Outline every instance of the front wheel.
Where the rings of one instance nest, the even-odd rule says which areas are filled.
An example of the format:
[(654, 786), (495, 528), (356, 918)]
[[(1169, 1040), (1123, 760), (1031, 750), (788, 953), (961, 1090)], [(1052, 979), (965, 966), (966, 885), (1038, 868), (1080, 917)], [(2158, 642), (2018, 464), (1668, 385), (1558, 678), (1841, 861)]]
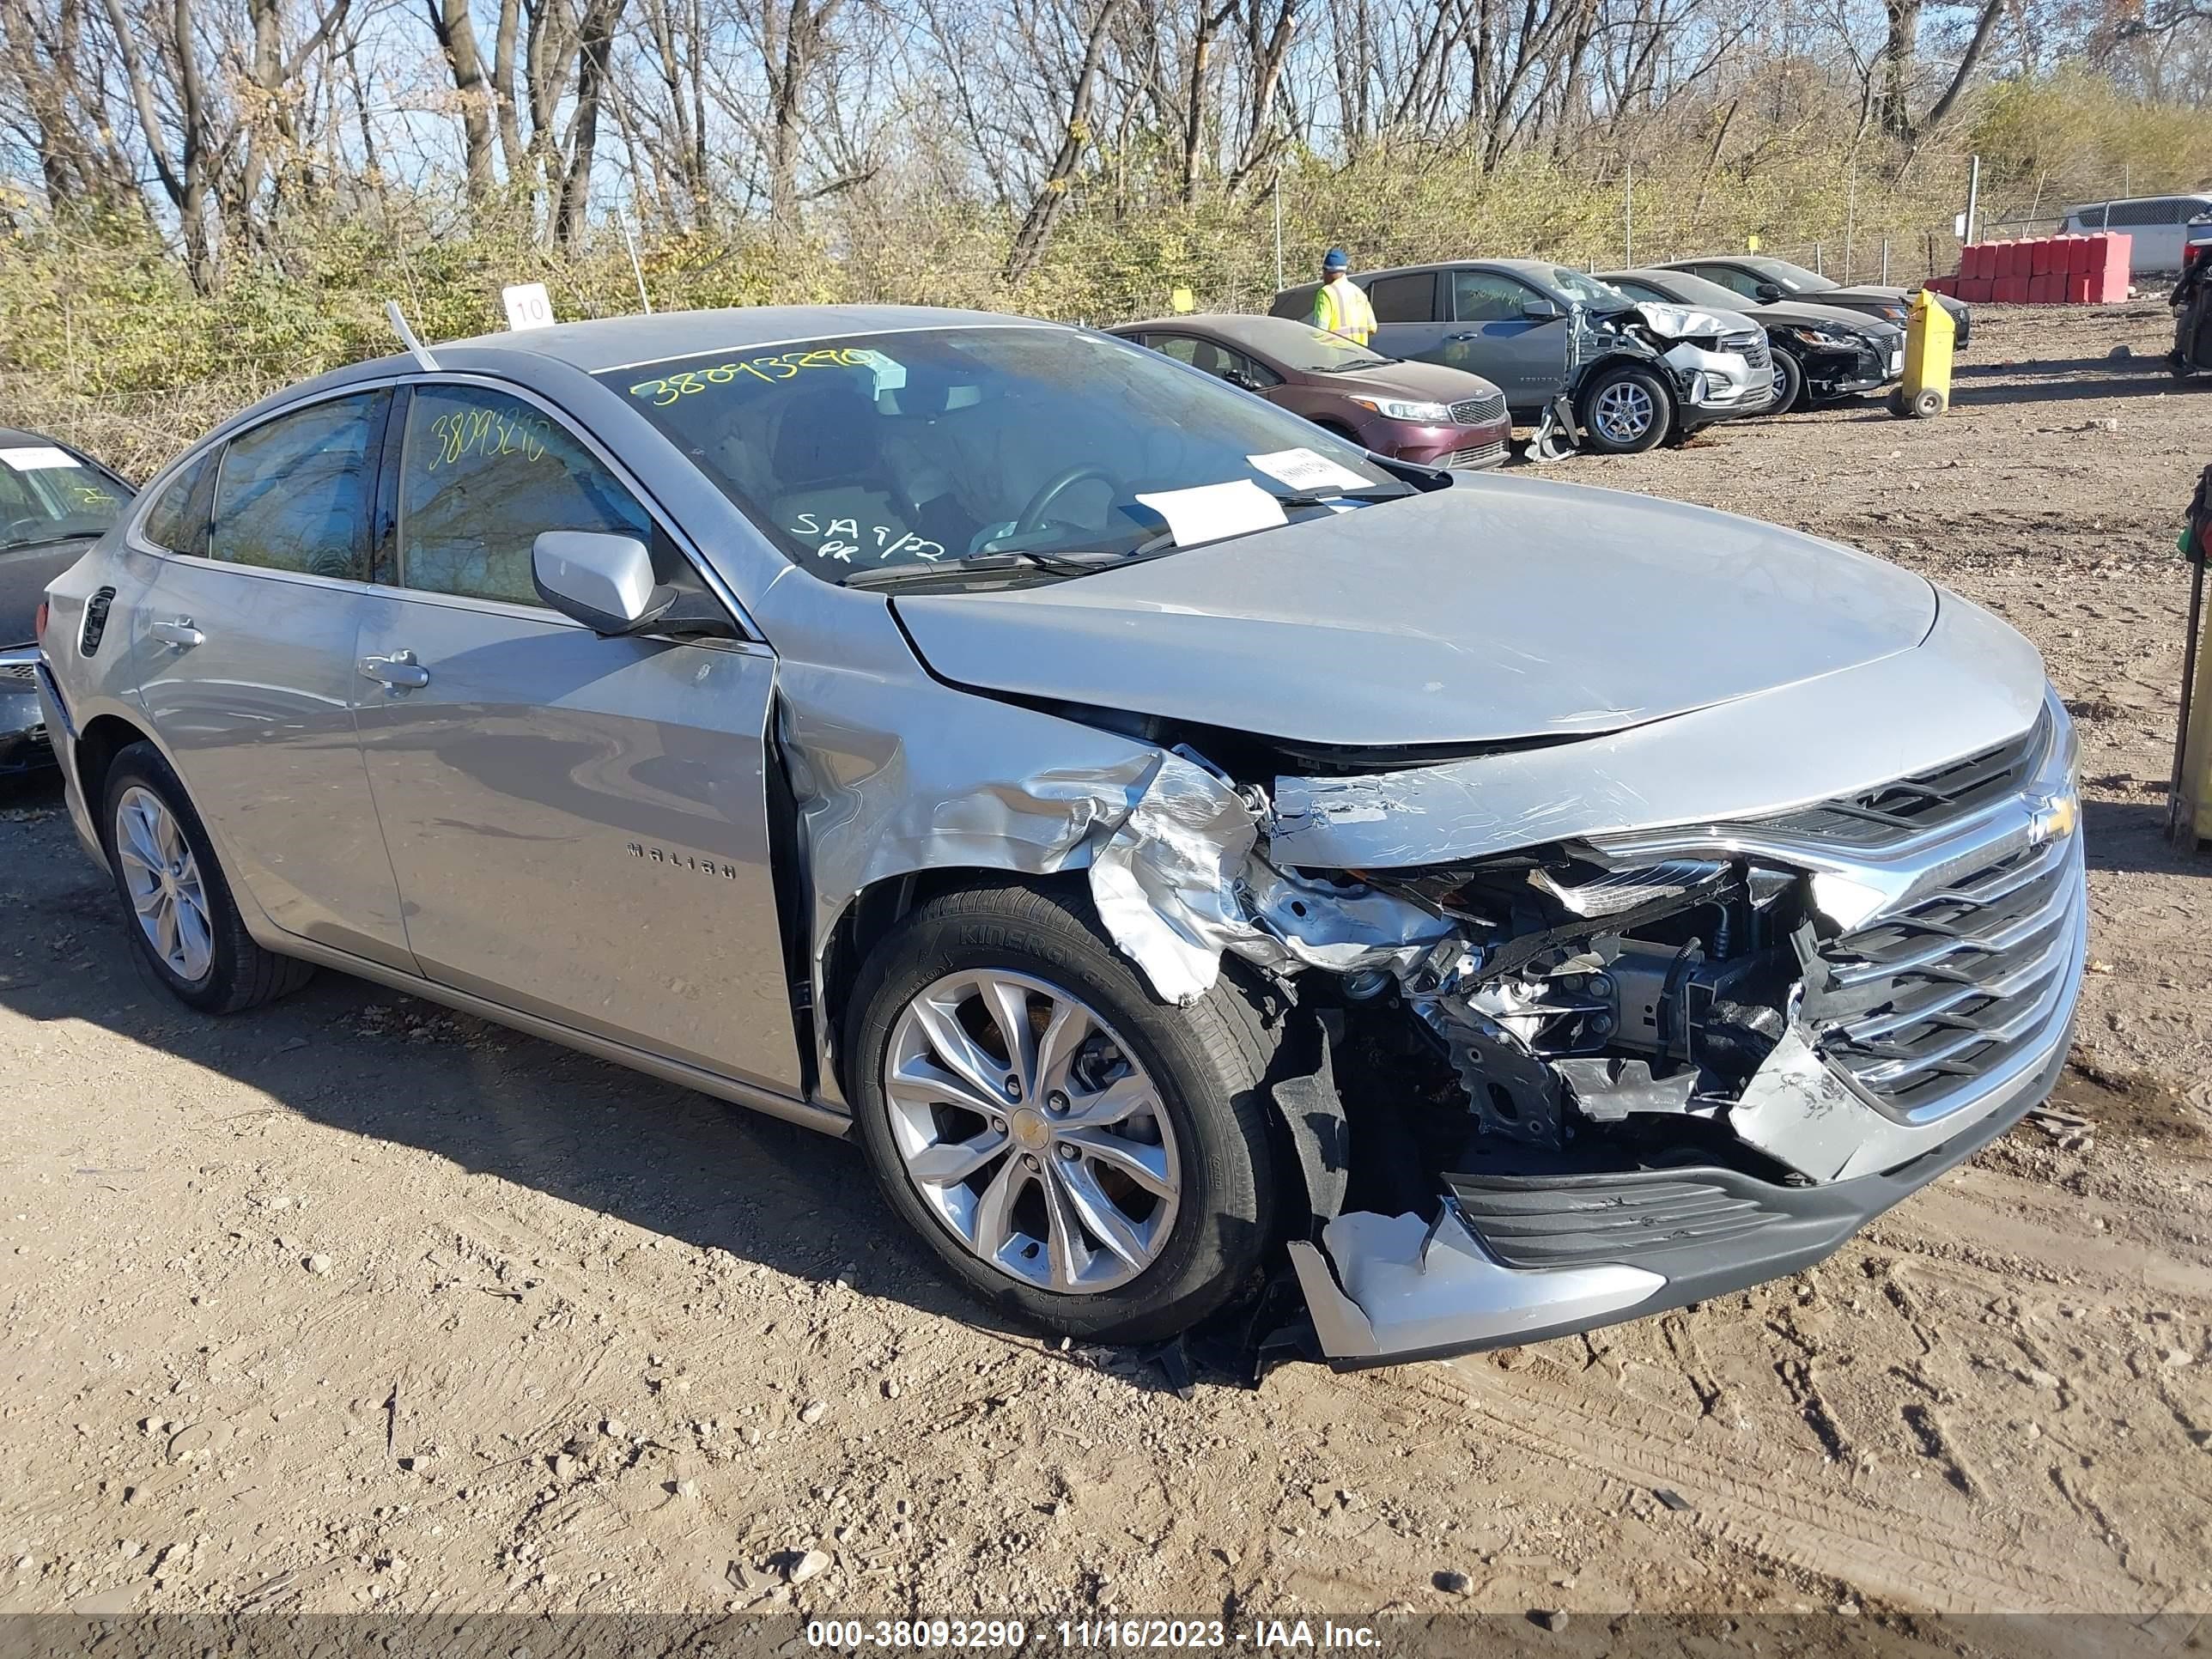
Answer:
[(1180, 1333), (1236, 1297), (1249, 1284), (1273, 1235), (1275, 1176), (1264, 1104), (1265, 1079), (1279, 1036), (1229, 975), (1186, 1009), (1158, 1001), (1073, 895), (1009, 885), (949, 893), (919, 906), (871, 955), (851, 1006), (848, 1045), (859, 1135), (886, 1197), (973, 1294), (1034, 1326), (1084, 1340), (1142, 1342)]
[(1774, 396), (1771, 412), (1778, 415), (1793, 411), (1805, 395), (1806, 381), (1804, 368), (1790, 351), (1776, 347), (1771, 352), (1771, 373)]
[(1583, 392), (1579, 416), (1587, 447), (1601, 453), (1620, 454), (1644, 453), (1665, 441), (1672, 421), (1672, 406), (1666, 387), (1654, 373), (1632, 364), (1623, 364), (1601, 371)]

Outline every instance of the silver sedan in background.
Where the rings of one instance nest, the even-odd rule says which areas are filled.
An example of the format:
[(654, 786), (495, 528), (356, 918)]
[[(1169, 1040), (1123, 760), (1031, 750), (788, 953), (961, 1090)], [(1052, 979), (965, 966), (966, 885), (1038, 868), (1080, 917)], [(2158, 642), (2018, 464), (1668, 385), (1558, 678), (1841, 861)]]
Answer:
[(339, 968), (860, 1142), (890, 1201), (972, 1291), (1052, 1332), (1116, 1341), (1166, 1337), (1248, 1296), (1270, 1267), (1295, 1275), (1330, 1358), (1348, 1366), (1532, 1338), (1658, 1311), (1804, 1266), (2027, 1112), (2063, 1063), (2086, 936), (2072, 732), (2032, 647), (1991, 615), (1880, 560), (1758, 522), (1619, 493), (1387, 462), (1162, 355), (1090, 332), (953, 311), (764, 309), (583, 323), (459, 343), (327, 374), (246, 410), (179, 458), (52, 592), (44, 696), (76, 823), (150, 969), (191, 1007), (228, 1013)]

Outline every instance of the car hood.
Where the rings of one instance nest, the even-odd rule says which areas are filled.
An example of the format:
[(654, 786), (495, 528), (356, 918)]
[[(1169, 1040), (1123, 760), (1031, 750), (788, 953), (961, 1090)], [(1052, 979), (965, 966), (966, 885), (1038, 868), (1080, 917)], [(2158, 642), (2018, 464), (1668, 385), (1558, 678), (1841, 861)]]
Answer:
[(1723, 334), (1760, 331), (1758, 325), (1742, 312), (1641, 301), (1628, 312), (1607, 313), (1614, 319), (1632, 314), (1640, 317), (1658, 336), (1669, 339), (1695, 338)]
[(1333, 374), (1302, 373), (1301, 380), (1309, 386), (1352, 394), (1399, 398), (1413, 401), (1452, 403), (1497, 395), (1498, 389), (1493, 383), (1468, 372), (1440, 365), (1412, 362), (1397, 362), (1383, 366)]
[(0, 647), (32, 642), (34, 613), (50, 583), (79, 559), (97, 538), (81, 537), (0, 553)]
[(1893, 325), (1863, 312), (1845, 307), (1798, 301), (1782, 301), (1753, 307), (1748, 313), (1766, 326), (1793, 325), (1815, 326), (1857, 334), (1877, 336), (1899, 332)]
[(942, 679), (990, 691), (1115, 708), (1328, 746), (1489, 745), (1610, 732), (1836, 672), (1911, 648), (1927, 635), (1936, 613), (1935, 592), (1923, 579), (1861, 553), (1754, 520), (1622, 492), (1522, 479), (1473, 477), (1441, 491), (1324, 517), (1075, 579), (1007, 591), (896, 596), (896, 611), (927, 665)]

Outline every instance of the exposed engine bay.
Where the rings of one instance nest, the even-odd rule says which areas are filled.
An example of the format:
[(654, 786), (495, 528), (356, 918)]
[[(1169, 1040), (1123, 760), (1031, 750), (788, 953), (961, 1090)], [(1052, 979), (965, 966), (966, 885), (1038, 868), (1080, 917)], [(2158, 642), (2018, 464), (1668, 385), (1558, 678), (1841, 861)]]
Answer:
[[(1679, 1303), (1747, 1263), (1761, 1273), (1814, 1261), (1869, 1216), (1970, 1152), (2043, 1091), (2062, 1053), (2084, 944), (2069, 738), (2049, 714), (2032, 734), (1894, 786), (1761, 825), (1715, 826), (1656, 837), (1574, 836), (1458, 862), (1400, 869), (1280, 867), (1268, 855), (1299, 836), (1267, 788), (1230, 779), (1188, 747), (1170, 752), (1090, 866), (1092, 894), (1111, 933), (1166, 997), (1186, 1001), (1210, 986), (1225, 952), (1277, 976), (1328, 1034), (1322, 1069), (1346, 1132), (1301, 1147), (1319, 1238), (1291, 1244), (1292, 1260), (1331, 1356), (1347, 1361), (1441, 1351)], [(1933, 848), (1932, 860), (1891, 869), (1878, 849)], [(1820, 850), (1823, 834), (1858, 843), (1841, 857)]]

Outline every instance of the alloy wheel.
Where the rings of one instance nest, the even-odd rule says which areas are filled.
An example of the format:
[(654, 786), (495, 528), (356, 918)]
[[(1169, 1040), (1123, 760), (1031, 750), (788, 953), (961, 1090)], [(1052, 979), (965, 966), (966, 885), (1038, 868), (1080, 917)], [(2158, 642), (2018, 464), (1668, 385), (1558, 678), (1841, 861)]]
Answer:
[(914, 1190), (972, 1254), (1020, 1284), (1063, 1293), (1097, 1293), (1129, 1282), (1160, 1256), (1174, 1225), (1181, 1179), (1173, 1127), (1154, 1083), (1109, 1024), (1079, 998), (1037, 979), (1002, 970), (969, 970), (944, 976), (919, 992), (899, 1013), (890, 1036), (884, 1083), (893, 1140)]
[(136, 785), (125, 792), (117, 805), (115, 848), (137, 923), (158, 957), (182, 980), (194, 983), (207, 975), (213, 963), (213, 941), (204, 882), (194, 855), (173, 815), (156, 794)]
[(1656, 416), (1655, 404), (1647, 389), (1632, 380), (1624, 380), (1605, 387), (1595, 400), (1592, 422), (1608, 441), (1618, 443), (1634, 442), (1649, 430)]
[(1774, 353), (1771, 373), (1771, 385), (1773, 396), (1778, 404), (1787, 395), (1789, 389), (1789, 374), (1783, 362), (1780, 352)]

